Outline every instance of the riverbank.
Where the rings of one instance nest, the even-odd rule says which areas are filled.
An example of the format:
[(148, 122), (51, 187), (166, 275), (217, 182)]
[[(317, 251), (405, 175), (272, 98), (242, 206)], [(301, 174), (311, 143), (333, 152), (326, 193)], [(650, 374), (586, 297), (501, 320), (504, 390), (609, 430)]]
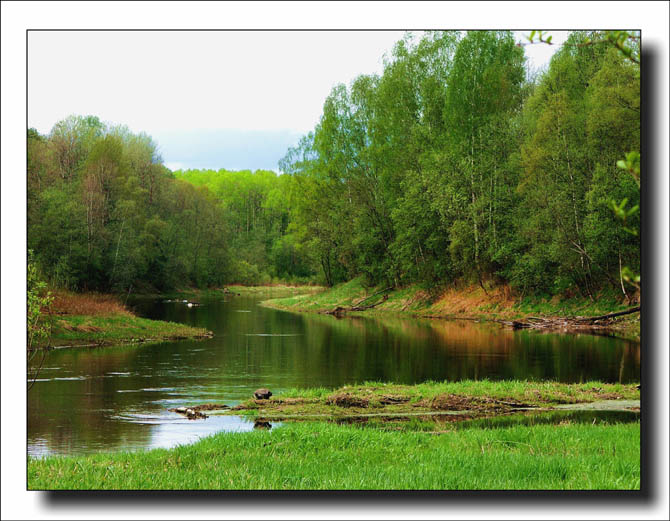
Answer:
[[(624, 310), (629, 308), (614, 297), (605, 295), (595, 301), (581, 298), (554, 298), (550, 299), (532, 298), (517, 299), (506, 285), (486, 289), (476, 285), (448, 289), (436, 295), (432, 295), (425, 290), (415, 286), (393, 290), (380, 287), (366, 288), (359, 277), (319, 293), (272, 299), (262, 302), (265, 306), (289, 311), (327, 313), (341, 316), (345, 314), (358, 315), (373, 315), (379, 313), (393, 313), (428, 318), (460, 319), (504, 322), (524, 319), (530, 316), (546, 318), (565, 317), (569, 318), (597, 316)], [(585, 331), (596, 331), (638, 341), (640, 340), (640, 314), (636, 313), (609, 320), (594, 327), (586, 327), (579, 329)]]
[[(29, 490), (144, 489), (265, 489), (288, 490), (337, 489), (436, 489), (449, 490), (472, 489), (640, 489), (640, 424), (634, 408), (620, 408), (619, 417), (586, 411), (587, 417), (580, 417), (577, 411), (558, 410), (564, 404), (600, 403), (604, 400), (640, 400), (638, 386), (589, 382), (580, 384), (516, 381), (463, 381), (459, 382), (429, 382), (412, 386), (377, 383), (331, 389), (295, 389), (268, 400), (248, 400), (226, 414), (251, 414), (260, 428), (248, 433), (218, 433), (190, 445), (136, 452), (98, 453), (87, 456), (28, 458), (28, 486)], [(351, 416), (363, 410), (390, 413), (392, 408), (398, 417), (403, 406), (411, 408), (414, 416), (401, 420), (380, 414), (364, 420)], [(465, 407), (472, 413), (437, 417), (429, 413)], [(548, 413), (537, 410), (508, 414), (517, 407), (556, 407)], [(280, 419), (282, 426), (269, 428)]]
[(77, 490), (174, 489), (219, 490), (257, 489), (283, 490), (384, 489), (436, 490), (569, 489), (640, 489), (640, 423), (575, 423), (567, 421), (557, 425), (514, 425), (496, 429), (478, 428), (451, 430), (444, 434), (420, 431), (391, 432), (373, 428), (327, 423), (293, 423), (276, 428), (245, 433), (220, 433), (186, 446), (142, 452), (101, 453), (80, 457), (51, 457), (28, 460), (28, 490)]
[(274, 298), (291, 297), (302, 295), (311, 295), (325, 291), (327, 288), (320, 286), (295, 286), (279, 284), (256, 286), (247, 286), (234, 284), (225, 286), (221, 288), (184, 288), (173, 291), (162, 293), (145, 293), (133, 294), (133, 298), (152, 298), (173, 299), (177, 300), (188, 299), (196, 301), (200, 300), (222, 298), (238, 296), (252, 296), (261, 295)]
[(47, 344), (51, 347), (74, 347), (115, 345), (146, 342), (204, 338), (211, 337), (212, 333), (205, 329), (172, 322), (153, 320), (137, 317), (123, 305), (119, 299), (111, 295), (97, 294), (80, 294), (61, 291), (55, 293), (50, 317), (51, 325), (51, 334), (42, 347)]

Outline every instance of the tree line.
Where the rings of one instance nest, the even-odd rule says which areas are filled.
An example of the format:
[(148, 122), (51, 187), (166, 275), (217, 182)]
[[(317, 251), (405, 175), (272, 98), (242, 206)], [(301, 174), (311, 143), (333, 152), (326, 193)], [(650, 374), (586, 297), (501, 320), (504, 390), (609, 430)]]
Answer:
[(186, 286), (209, 287), (232, 283), (259, 284), (275, 282), (310, 282), (316, 277), (299, 244), (292, 242), (288, 227), (288, 178), (271, 171), (241, 172), (194, 170), (172, 172), (162, 164), (157, 145), (144, 133), (134, 134), (127, 127), (107, 125), (94, 116), (71, 116), (56, 124), (48, 135), (41, 135), (34, 129), (28, 129), (28, 249), (33, 252), (33, 263), (53, 286), (84, 291), (164, 291)]
[(32, 129), (28, 130), (28, 246), (34, 253), (34, 261), (52, 285), (78, 290), (125, 291), (148, 289), (167, 290), (186, 283), (198, 285), (223, 284), (230, 276), (228, 239), (229, 231), (223, 210), (208, 190), (178, 179), (163, 165), (155, 144), (147, 134), (134, 134), (122, 126), (108, 127), (96, 117), (72, 116), (57, 123), (47, 137)]
[(172, 172), (163, 165), (155, 143), (145, 134), (133, 134), (126, 127), (105, 125), (98, 118), (73, 116), (56, 124), (47, 136), (28, 130), (28, 245), (45, 276), (53, 283), (75, 289), (126, 291), (145, 287), (163, 290), (185, 285), (214, 286), (232, 282), (317, 281), (331, 285), (363, 274), (370, 284), (441, 286), (456, 282), (509, 284), (521, 294), (555, 294), (572, 292), (591, 297), (607, 288), (627, 298), (634, 289), (625, 278), (626, 269), (639, 274), (639, 215), (622, 209), (639, 205), (639, 182), (616, 162), (640, 147), (640, 67), (611, 45), (598, 42), (597, 33), (573, 32), (541, 74), (529, 74), (523, 49), (508, 31), (429, 32), (418, 40), (409, 34), (396, 44), (380, 75), (360, 75), (349, 85), (336, 85), (325, 101), (320, 121), (280, 162), (281, 175), (268, 171), (193, 170)]
[(604, 287), (628, 296), (622, 267), (639, 270), (639, 237), (627, 231), (639, 229), (639, 216), (632, 211), (624, 228), (618, 219), (612, 203), (627, 200), (629, 207), (639, 204), (639, 186), (633, 176), (617, 166), (617, 160), (640, 148), (640, 67), (595, 33), (573, 32), (543, 73), (529, 78), (522, 46), (516, 44), (510, 32), (473, 31), (466, 33), (434, 32), (416, 41), (409, 35), (396, 45), (381, 75), (360, 75), (349, 87), (337, 85), (326, 100), (319, 124), (281, 161), (282, 170), (292, 175), (299, 193), (292, 215), (295, 232), (313, 249), (329, 284), (363, 273), (371, 283), (421, 283), (431, 288), (456, 281), (508, 283), (522, 294), (556, 294), (570, 291), (592, 298)]

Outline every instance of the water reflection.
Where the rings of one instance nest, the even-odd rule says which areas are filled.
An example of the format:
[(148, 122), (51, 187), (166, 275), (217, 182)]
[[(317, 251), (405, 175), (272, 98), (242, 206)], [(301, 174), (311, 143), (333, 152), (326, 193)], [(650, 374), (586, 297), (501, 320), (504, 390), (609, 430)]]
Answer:
[(602, 424), (634, 423), (640, 421), (640, 413), (635, 411), (554, 411), (542, 413), (532, 412), (487, 418), (468, 420), (452, 425), (457, 429), (480, 428), (490, 429), (503, 428), (521, 425), (525, 426), (546, 425), (587, 424), (591, 425)]
[(610, 382), (640, 381), (640, 344), (617, 339), (584, 335), (539, 334), (531, 331), (509, 331), (492, 324), (481, 324), (465, 321), (417, 320), (402, 318), (337, 318), (322, 315), (281, 312), (259, 306), (260, 297), (232, 297), (225, 301), (203, 301), (201, 306), (190, 308), (179, 302), (136, 301), (137, 312), (145, 316), (206, 327), (216, 333), (213, 339), (136, 346), (55, 350), (48, 354), (38, 380), (28, 395), (28, 438), (30, 454), (79, 453), (107, 450), (170, 446), (218, 430), (253, 429), (253, 424), (220, 417), (198, 422), (178, 422), (167, 408), (211, 402), (234, 405), (247, 398), (259, 387), (267, 387), (277, 394), (292, 387), (332, 387), (375, 380), (411, 384), (428, 380), (491, 379), (526, 379), (580, 382), (594, 379)]

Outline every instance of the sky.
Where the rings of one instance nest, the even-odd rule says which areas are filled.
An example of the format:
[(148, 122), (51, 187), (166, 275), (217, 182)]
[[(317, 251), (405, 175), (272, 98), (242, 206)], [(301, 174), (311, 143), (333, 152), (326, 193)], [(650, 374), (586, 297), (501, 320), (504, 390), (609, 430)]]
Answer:
[[(72, 114), (94, 115), (111, 124), (125, 124), (134, 132), (144, 131), (153, 137), (168, 169), (204, 168), (236, 170), (279, 169), (277, 164), (287, 150), (318, 123), (324, 101), (336, 83), (348, 84), (359, 74), (382, 73), (383, 57), (405, 33), (396, 31), (344, 32), (50, 32), (30, 31), (28, 41), (28, 125), (47, 134), (56, 122)], [(538, 69), (548, 64), (551, 56), (565, 39), (566, 33), (552, 32), (554, 45), (537, 44), (524, 46), (531, 68)], [(515, 32), (516, 40), (523, 41), (525, 32)]]

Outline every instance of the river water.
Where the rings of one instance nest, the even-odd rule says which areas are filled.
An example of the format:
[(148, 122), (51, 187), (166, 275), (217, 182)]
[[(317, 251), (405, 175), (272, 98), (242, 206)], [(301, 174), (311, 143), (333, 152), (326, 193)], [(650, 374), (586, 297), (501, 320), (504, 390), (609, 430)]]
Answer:
[(117, 347), (60, 349), (49, 352), (34, 386), (28, 393), (28, 454), (35, 456), (50, 454), (84, 454), (92, 452), (167, 447), (188, 443), (220, 430), (249, 431), (254, 424), (237, 416), (210, 416), (207, 420), (191, 421), (166, 409), (178, 406), (212, 402), (235, 405), (263, 386), (278, 394), (293, 387), (337, 387), (341, 385), (377, 381), (411, 384), (431, 380), (487, 379), (523, 379), (580, 382), (595, 380), (623, 383), (640, 380), (640, 344), (603, 336), (579, 334), (553, 334), (502, 329), (497, 325), (465, 321), (423, 320), (393, 317), (342, 318), (313, 314), (299, 314), (265, 308), (258, 304), (267, 297), (236, 296), (202, 302), (202, 306), (189, 308), (185, 303), (143, 299), (133, 303), (137, 313), (144, 317), (173, 321), (207, 328), (216, 334), (212, 339)]

